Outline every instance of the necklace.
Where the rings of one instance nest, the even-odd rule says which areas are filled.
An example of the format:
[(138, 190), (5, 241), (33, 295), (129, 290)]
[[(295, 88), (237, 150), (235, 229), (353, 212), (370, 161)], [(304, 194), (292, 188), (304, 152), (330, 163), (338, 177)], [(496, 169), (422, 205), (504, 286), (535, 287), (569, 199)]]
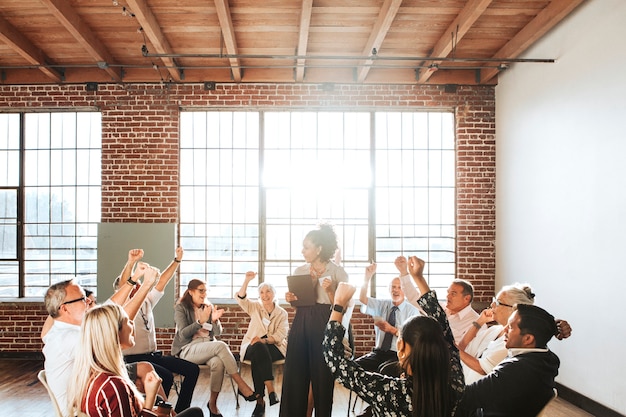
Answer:
[(144, 323), (145, 328), (148, 332), (150, 330), (149, 326), (149, 322), (143, 310), (143, 304), (140, 309), (141, 316)]
[(326, 264), (322, 264), (322, 268), (320, 269), (315, 268), (313, 265), (314, 264), (311, 264), (310, 269), (310, 274), (313, 278), (318, 279), (319, 279), (326, 270)]

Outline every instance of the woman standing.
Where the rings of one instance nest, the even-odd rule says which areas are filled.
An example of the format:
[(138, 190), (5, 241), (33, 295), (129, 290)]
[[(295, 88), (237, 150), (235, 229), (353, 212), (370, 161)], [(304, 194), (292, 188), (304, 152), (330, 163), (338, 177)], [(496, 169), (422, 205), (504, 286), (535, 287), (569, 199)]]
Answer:
[[(145, 399), (129, 378), (122, 354), (122, 349), (134, 346), (134, 325), (121, 306), (114, 304), (107, 304), (89, 309), (86, 313), (81, 328), (81, 342), (76, 348), (73, 376), (68, 389), (68, 396), (70, 416), (80, 411), (92, 417), (105, 415), (111, 417), (132, 417), (146, 414), (154, 415), (146, 412), (153, 410), (161, 380), (153, 370), (144, 378)], [(200, 408), (189, 408), (177, 415), (181, 417), (199, 417), (204, 416)]]
[[(348, 281), (348, 276), (344, 269), (331, 261), (338, 249), (337, 235), (330, 224), (324, 224), (309, 232), (304, 239), (302, 252), (306, 263), (295, 270), (293, 275), (310, 275), (316, 298), (316, 305), (297, 307), (289, 337), (284, 373), (280, 417), (304, 417), (307, 412), (309, 386), (312, 391), (316, 417), (330, 417), (332, 410), (334, 378), (325, 364), (322, 352), (322, 343), (325, 327), (329, 317), (334, 297), (334, 293), (339, 283)], [(285, 299), (289, 302), (297, 301), (297, 297), (292, 292), (286, 292)]]
[(206, 285), (202, 280), (192, 279), (188, 284), (188, 288), (178, 302), (175, 308), (175, 317), (176, 331), (172, 347), (172, 354), (188, 361), (198, 364), (207, 364), (211, 369), (210, 399), (207, 405), (211, 417), (222, 417), (217, 405), (217, 399), (221, 390), (225, 371), (231, 376), (239, 388), (238, 394), (243, 396), (248, 401), (256, 401), (258, 397), (242, 378), (238, 372), (237, 364), (235, 359), (226, 343), (215, 339), (215, 337), (221, 334), (222, 326), (219, 320), (225, 310), (215, 308), (211, 303), (206, 301)]
[(279, 401), (274, 388), (273, 379), (273, 362), (285, 358), (287, 346), (287, 336), (289, 329), (287, 312), (277, 304), (275, 290), (270, 283), (261, 283), (258, 288), (259, 299), (255, 301), (248, 299), (246, 293), (248, 285), (256, 276), (256, 272), (247, 272), (243, 283), (235, 298), (240, 307), (250, 316), (251, 320), (241, 345), (240, 352), (242, 359), (250, 361), (255, 393), (261, 395), (257, 400), (257, 404), (251, 417), (262, 417), (265, 411), (264, 393), (266, 387), (269, 395), (270, 406), (277, 404)]

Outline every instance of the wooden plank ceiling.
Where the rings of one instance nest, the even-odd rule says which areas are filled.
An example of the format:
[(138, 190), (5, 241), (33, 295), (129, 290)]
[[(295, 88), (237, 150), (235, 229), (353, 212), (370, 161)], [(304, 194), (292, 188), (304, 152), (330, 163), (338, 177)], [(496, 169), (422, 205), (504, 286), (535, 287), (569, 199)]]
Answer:
[(1, 0), (0, 5), (0, 84), (51, 84), (97, 82), (194, 82), (245, 83), (249, 82), (312, 83), (496, 84), (498, 73), (513, 65), (551, 65), (555, 57), (519, 57), (532, 45), (586, 0), (118, 0)]

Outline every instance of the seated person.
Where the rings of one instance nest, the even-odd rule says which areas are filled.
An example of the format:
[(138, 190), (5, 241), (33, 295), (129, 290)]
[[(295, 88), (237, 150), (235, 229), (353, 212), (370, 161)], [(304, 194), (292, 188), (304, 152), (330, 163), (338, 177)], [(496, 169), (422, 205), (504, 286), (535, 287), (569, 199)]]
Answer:
[(210, 398), (207, 404), (211, 417), (222, 417), (217, 405), (217, 400), (222, 386), (225, 370), (239, 387), (238, 394), (243, 396), (247, 401), (256, 401), (260, 396), (251, 389), (239, 374), (236, 361), (227, 344), (222, 341), (216, 340), (215, 336), (221, 335), (222, 326), (219, 320), (225, 310), (216, 308), (206, 300), (206, 285), (202, 280), (192, 279), (188, 284), (188, 288), (175, 306), (175, 317), (176, 331), (172, 345), (172, 354), (188, 361), (198, 364), (206, 364), (210, 367), (211, 375), (210, 390), (211, 388)]
[[(91, 305), (82, 288), (72, 280), (68, 280), (51, 285), (46, 292), (44, 302), (49, 315), (42, 331), (42, 339), (44, 343), (43, 351), (45, 358), (44, 367), (50, 387), (63, 412), (67, 402), (67, 389), (74, 360), (75, 349), (79, 342), (80, 328), (85, 312)], [(136, 273), (136, 280), (145, 273), (146, 288), (137, 295), (137, 300), (142, 300), (156, 278), (156, 271), (145, 264)], [(136, 374), (138, 386), (141, 390), (143, 378), (154, 369), (150, 363), (142, 362), (141, 363), (129, 365), (130, 372)], [(137, 303), (130, 304), (124, 307), (129, 311), (136, 313)], [(165, 399), (165, 394), (162, 390), (158, 393)]]
[(458, 353), (445, 313), (423, 277), (424, 261), (412, 256), (409, 261), (409, 270), (418, 284), (418, 288), (423, 295), (418, 300), (419, 305), (428, 316), (414, 316), (408, 319), (401, 328), (397, 343), (398, 362), (407, 376), (393, 377), (365, 370), (353, 361), (345, 358), (342, 340), (345, 330), (341, 323), (343, 310), (355, 292), (355, 288), (346, 283), (340, 283), (335, 294), (333, 310), (325, 332), (323, 347), (324, 357), (334, 377), (372, 406), (372, 415), (379, 416), (396, 415), (418, 417), (451, 417), (465, 385), (463, 379)]
[[(505, 327), (510, 316), (513, 312), (515, 304), (534, 304), (535, 295), (529, 285), (516, 283), (516, 284), (504, 286), (493, 300), (491, 308), (485, 309), (474, 323), (472, 328), (467, 331), (459, 346), (466, 384), (470, 384), (487, 374), (508, 355), (504, 340), (506, 331)], [(561, 339), (569, 337), (571, 329), (568, 323), (563, 320), (556, 320), (559, 332), (556, 336)], [(498, 324), (490, 326), (486, 324), (493, 321)]]
[(246, 333), (242, 341), (240, 352), (242, 359), (250, 361), (255, 393), (261, 394), (251, 417), (263, 417), (265, 410), (264, 394), (267, 387), (270, 405), (276, 405), (279, 401), (274, 388), (273, 380), (274, 380), (272, 363), (285, 357), (289, 327), (288, 320), (288, 312), (278, 305), (274, 287), (268, 283), (261, 283), (258, 287), (258, 300), (254, 301), (248, 298), (246, 293), (249, 283), (256, 277), (256, 273), (249, 271), (246, 275), (243, 283), (235, 298), (240, 307), (250, 316), (250, 322)]
[(558, 331), (554, 317), (544, 310), (534, 305), (518, 304), (509, 318), (505, 331), (505, 345), (510, 354), (489, 373), (475, 382), (466, 386), (457, 411), (457, 416), (472, 416), (478, 409), (482, 409), (482, 416), (535, 417), (553, 397), (555, 384), (554, 380), (558, 373), (560, 362), (558, 357), (547, 348), (547, 343)]
[[(152, 363), (157, 373), (161, 379), (164, 392), (168, 396), (173, 383), (173, 373), (184, 376), (174, 411), (179, 412), (190, 407), (193, 394), (199, 374), (199, 369), (198, 365), (170, 355), (163, 355), (157, 348), (157, 343), (153, 309), (163, 296), (165, 288), (173, 276), (183, 256), (183, 247), (178, 247), (175, 251), (175, 257), (161, 274), (156, 284), (147, 295), (133, 321), (137, 325), (135, 329), (135, 343), (133, 347), (128, 348), (123, 351), (125, 362), (130, 363), (144, 361)], [(122, 286), (130, 285), (132, 289), (129, 298), (133, 298), (141, 288), (142, 284), (131, 279), (128, 270), (128, 275), (119, 275), (113, 284), (116, 291)]]
[[(153, 411), (161, 381), (154, 370), (148, 374), (144, 382), (145, 398), (137, 389), (129, 377), (123, 360), (122, 349), (130, 347), (134, 344), (134, 325), (121, 306), (114, 304), (106, 304), (95, 307), (87, 312), (81, 326), (80, 341), (77, 347), (72, 374), (68, 390), (68, 409), (72, 415), (80, 411), (91, 417), (99, 417), (103, 415), (114, 417), (146, 415), (154, 415), (145, 411)], [(177, 415), (181, 417), (203, 417), (202, 409), (190, 408)]]
[[(376, 271), (376, 264), (371, 264), (366, 268), (364, 280), (360, 292), (359, 300), (366, 309), (366, 313), (374, 317), (376, 340), (376, 347), (369, 353), (356, 359), (355, 362), (368, 371), (375, 371), (392, 376), (400, 376), (401, 369), (398, 364), (397, 347), (396, 349), (397, 339), (402, 325), (408, 318), (420, 314), (419, 310), (407, 302), (398, 277), (392, 279), (389, 285), (389, 292), (392, 299), (379, 299), (366, 296), (370, 285), (370, 281)], [(371, 417), (371, 408), (367, 407), (358, 417)]]

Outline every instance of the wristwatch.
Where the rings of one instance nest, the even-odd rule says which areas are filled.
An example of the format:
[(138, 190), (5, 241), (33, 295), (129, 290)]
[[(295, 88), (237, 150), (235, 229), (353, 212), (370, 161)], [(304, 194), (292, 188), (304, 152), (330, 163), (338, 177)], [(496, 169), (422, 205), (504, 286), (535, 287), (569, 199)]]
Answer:
[(344, 307), (340, 305), (336, 304), (334, 304), (332, 309), (337, 312), (342, 313), (344, 312)]

